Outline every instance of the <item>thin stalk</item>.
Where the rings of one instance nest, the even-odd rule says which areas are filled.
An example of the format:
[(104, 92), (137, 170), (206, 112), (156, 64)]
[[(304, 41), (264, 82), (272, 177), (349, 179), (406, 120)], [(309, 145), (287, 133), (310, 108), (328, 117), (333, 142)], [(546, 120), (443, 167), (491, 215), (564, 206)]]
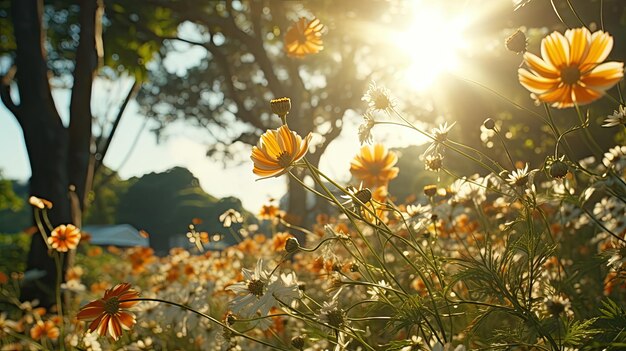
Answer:
[(144, 301), (149, 301), (162, 303), (172, 305), (188, 311), (198, 315), (224, 328), (229, 330), (233, 334), (269, 347), (275, 349), (286, 351), (291, 351), (288, 349), (282, 348), (277, 346), (247, 335), (238, 331), (230, 326), (221, 322), (215, 318), (211, 316), (201, 312), (195, 310), (189, 306), (178, 303), (156, 298), (148, 298), (140, 297), (142, 298), (125, 299), (119, 300), (119, 302)]
[[(63, 310), (62, 303), (60, 286), (62, 281), (63, 265), (63, 254), (55, 250), (54, 254), (54, 259), (56, 267), (56, 277), (55, 294), (57, 309), (57, 313), (60, 321), (63, 321)], [(60, 340), (64, 340), (64, 324), (65, 323), (61, 322), (60, 329)], [(64, 344), (65, 343), (61, 343), (63, 349), (65, 349)]]
[(515, 168), (515, 164), (510, 154), (503, 137), (502, 136), (500, 132), (497, 128), (494, 128), (494, 131), (501, 143), (506, 153), (508, 159), (511, 164), (512, 168)]
[(583, 27), (588, 28), (587, 26), (578, 13), (575, 9), (570, 1), (571, 0), (566, 0), (566, 2), (568, 5), (570, 9)]

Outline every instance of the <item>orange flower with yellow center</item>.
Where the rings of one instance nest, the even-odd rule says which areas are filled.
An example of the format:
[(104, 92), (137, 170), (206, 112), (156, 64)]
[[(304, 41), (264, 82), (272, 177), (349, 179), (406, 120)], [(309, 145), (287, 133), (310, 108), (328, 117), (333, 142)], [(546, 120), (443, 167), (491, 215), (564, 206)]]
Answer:
[(50, 236), (47, 240), (49, 245), (53, 248), (60, 252), (66, 252), (76, 248), (80, 240), (81, 236), (80, 230), (72, 224), (65, 225), (60, 225), (53, 230)]
[(519, 81), (526, 88), (534, 94), (539, 101), (548, 103), (557, 108), (565, 108), (580, 105), (588, 104), (598, 99), (609, 89), (619, 82), (623, 76), (624, 66), (622, 62), (603, 62), (608, 56), (613, 46), (613, 37), (602, 31), (598, 31), (591, 34), (587, 28), (568, 29), (563, 36), (560, 32), (553, 32), (541, 41), (541, 58), (531, 53), (526, 52), (523, 59), (529, 69), (519, 68), (518, 73)]
[(321, 37), (324, 26), (319, 19), (315, 18), (309, 22), (306, 18), (302, 17), (289, 28), (285, 36), (285, 49), (288, 55), (288, 56), (301, 58), (307, 55), (319, 53), (323, 48), (323, 43)]
[(359, 153), (351, 162), (350, 171), (354, 177), (362, 181), (364, 187), (386, 186), (390, 180), (397, 177), (399, 169), (393, 166), (397, 163), (398, 159), (396, 154), (390, 151), (382, 144), (377, 144), (372, 146), (366, 145), (361, 148)]
[(36, 341), (40, 340), (44, 337), (51, 340), (55, 340), (60, 336), (60, 331), (58, 327), (56, 327), (53, 321), (48, 320), (44, 322), (43, 321), (39, 321), (31, 328), (30, 333), (31, 338)]
[(139, 294), (127, 283), (123, 283), (105, 291), (103, 298), (89, 303), (81, 308), (76, 317), (80, 320), (93, 320), (89, 326), (89, 332), (97, 331), (100, 336), (105, 336), (107, 331), (112, 338), (116, 340), (121, 336), (123, 330), (129, 330), (136, 322), (134, 315), (125, 310), (137, 304), (139, 301), (128, 301), (126, 300), (138, 298)]
[(304, 157), (308, 149), (309, 143), (312, 136), (310, 133), (303, 139), (295, 132), (291, 131), (285, 124), (276, 130), (268, 130), (262, 135), (257, 145), (253, 147), (251, 158), (254, 163), (253, 173), (264, 178), (271, 177), (277, 177), (285, 173), (298, 161)]

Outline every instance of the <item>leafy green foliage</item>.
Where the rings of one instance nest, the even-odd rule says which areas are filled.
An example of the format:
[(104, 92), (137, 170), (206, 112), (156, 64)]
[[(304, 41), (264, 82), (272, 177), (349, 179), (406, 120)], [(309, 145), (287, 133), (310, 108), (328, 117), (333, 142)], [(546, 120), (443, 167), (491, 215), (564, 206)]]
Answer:
[(120, 197), (125, 194), (132, 181), (126, 180), (122, 180), (117, 173), (108, 168), (103, 166), (101, 171), (97, 173), (94, 179), (94, 186), (92, 191), (89, 195), (89, 205), (83, 219), (84, 224), (91, 225), (115, 224), (115, 217), (117, 213), (117, 208), (119, 204)]
[(596, 318), (592, 318), (592, 319), (576, 321), (567, 322), (566, 324), (565, 335), (562, 341), (565, 345), (574, 347), (579, 346), (586, 340), (592, 337), (597, 334), (602, 333), (602, 330), (593, 328)]
[(28, 187), (26, 184), (15, 181), (7, 180), (0, 180), (0, 188), (4, 188), (0, 192), (0, 201), (1, 203), (4, 196), (6, 206), (3, 209), (0, 205), (0, 232), (9, 233), (19, 233), (26, 229), (32, 225), (31, 218), (32, 212), (31, 207), (25, 205), (28, 197)]
[(24, 201), (20, 197), (15, 194), (13, 187), (13, 182), (7, 179), (2, 178), (2, 174), (0, 171), (0, 211), (7, 209), (11, 211), (16, 212), (20, 210), (24, 205)]
[[(233, 198), (218, 199), (205, 193), (200, 187), (199, 182), (186, 168), (176, 167), (162, 173), (151, 173), (132, 180), (127, 192), (121, 196), (117, 210), (116, 222), (121, 224), (127, 223), (144, 230), (150, 234), (151, 245), (156, 251), (165, 252), (169, 247), (169, 237), (178, 234), (185, 234), (193, 218), (199, 218), (204, 222), (195, 229), (212, 233), (220, 233), (226, 238), (231, 238), (227, 242), (234, 242), (230, 231), (222, 226), (218, 217), (227, 210), (232, 208), (244, 214), (240, 200)], [(239, 226), (233, 226), (232, 230), (238, 230)]]
[(24, 272), (26, 265), (26, 254), (27, 254), (30, 242), (30, 236), (23, 233), (17, 234), (0, 234), (0, 252), (2, 253), (0, 256), (0, 271), (7, 274), (14, 272)]

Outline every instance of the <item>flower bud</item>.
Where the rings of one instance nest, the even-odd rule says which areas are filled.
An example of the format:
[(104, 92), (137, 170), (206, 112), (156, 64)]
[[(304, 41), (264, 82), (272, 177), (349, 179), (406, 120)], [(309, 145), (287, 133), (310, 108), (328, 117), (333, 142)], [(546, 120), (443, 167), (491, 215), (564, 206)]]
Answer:
[(350, 271), (353, 272), (357, 272), (359, 271), (359, 267), (358, 263), (352, 263), (350, 266)]
[(29, 200), (29, 204), (42, 210), (45, 209), (51, 209), (53, 205), (51, 204), (53, 203), (45, 199), (34, 196), (30, 196)]
[(435, 185), (425, 185), (423, 189), (425, 195), (429, 197), (433, 197), (437, 192), (437, 186)]
[(525, 34), (519, 29), (515, 32), (505, 40), (505, 45), (507, 49), (518, 54), (526, 51), (527, 41)]
[(493, 119), (489, 118), (488, 118), (483, 122), (483, 126), (487, 129), (490, 130), (494, 130), (495, 128), (495, 121)]
[(235, 324), (236, 320), (236, 317), (231, 313), (229, 313), (226, 317), (226, 321), (227, 325), (231, 326)]
[(283, 117), (287, 115), (290, 111), (291, 107), (291, 103), (290, 98), (286, 97), (282, 97), (284, 98), (272, 99), (270, 102), (270, 106), (272, 110), (272, 112), (276, 114), (281, 117)]
[(568, 168), (567, 164), (561, 161), (558, 160), (556, 161), (550, 165), (549, 172), (550, 176), (551, 176), (556, 179), (560, 179), (564, 178), (567, 174), (568, 172)]
[(295, 348), (296, 349), (301, 350), (304, 348), (305, 344), (305, 337), (301, 336), (296, 336), (291, 339), (291, 346)]
[(285, 251), (287, 251), (289, 253), (293, 253), (299, 250), (300, 248), (299, 242), (298, 242), (297, 238), (293, 237), (289, 237), (291, 238), (288, 238), (285, 244)]
[(372, 197), (372, 194), (370, 190), (366, 188), (360, 190), (354, 194), (354, 197), (358, 199), (360, 202), (365, 204), (366, 203), (370, 201)]

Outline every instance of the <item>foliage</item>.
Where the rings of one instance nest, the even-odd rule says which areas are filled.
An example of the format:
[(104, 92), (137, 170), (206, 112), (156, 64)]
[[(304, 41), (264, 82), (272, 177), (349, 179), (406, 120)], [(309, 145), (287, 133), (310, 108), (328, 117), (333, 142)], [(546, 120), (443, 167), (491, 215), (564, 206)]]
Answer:
[(132, 182), (131, 180), (122, 180), (116, 172), (104, 166), (103, 170), (94, 176), (94, 186), (92, 191), (89, 195), (88, 205), (83, 221), (85, 224), (90, 225), (115, 224), (116, 215), (119, 204), (120, 198), (125, 194)]
[(2, 252), (0, 259), (0, 271), (8, 275), (15, 272), (16, 273), (24, 272), (26, 264), (26, 254), (28, 250), (28, 246), (30, 241), (30, 236), (24, 233), (16, 233), (14, 234), (0, 234), (0, 252)]
[(18, 233), (28, 229), (31, 225), (31, 212), (29, 207), (24, 205), (28, 195), (28, 185), (17, 181), (5, 180), (1, 180), (1, 182), (7, 185), (10, 189), (8, 193), (10, 200), (13, 204), (13, 205), (0, 210), (0, 231), (7, 233)]
[[(220, 234), (227, 238), (229, 243), (234, 242), (230, 231), (224, 228), (219, 220), (220, 215), (231, 208), (245, 214), (239, 199), (233, 198), (225, 198), (219, 199), (207, 194), (200, 188), (199, 181), (186, 168), (176, 167), (162, 173), (150, 173), (139, 178), (129, 180), (130, 184), (126, 193), (120, 195), (115, 222), (130, 224), (149, 233), (151, 245), (155, 250), (165, 253), (171, 247), (169, 237), (178, 234), (185, 234), (188, 226), (195, 217), (203, 223), (196, 226), (199, 230), (207, 231), (212, 234)], [(235, 224), (234, 230), (239, 230), (239, 224)]]
[(16, 212), (23, 207), (23, 202), (15, 193), (13, 188), (13, 184), (10, 180), (2, 178), (2, 173), (0, 171), (0, 211), (7, 209)]

